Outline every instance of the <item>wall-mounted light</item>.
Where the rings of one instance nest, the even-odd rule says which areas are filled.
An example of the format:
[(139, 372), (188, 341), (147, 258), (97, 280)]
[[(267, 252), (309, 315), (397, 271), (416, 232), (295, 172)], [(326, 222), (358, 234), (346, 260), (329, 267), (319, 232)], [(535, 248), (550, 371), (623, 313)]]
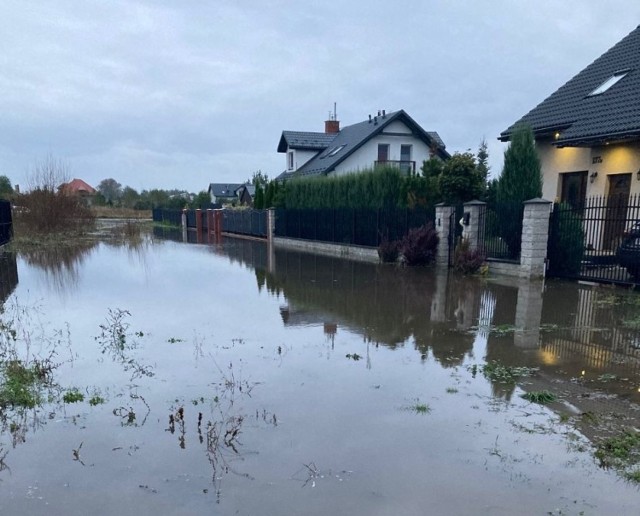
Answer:
[(560, 133), (558, 132), (557, 131), (554, 135), (554, 139), (557, 140), (560, 138)]
[(640, 181), (640, 170), (638, 170), (637, 174), (636, 172), (637, 180)]
[(595, 171), (589, 176), (590, 178), (590, 182), (593, 183), (594, 183), (598, 175), (598, 173), (599, 172)]

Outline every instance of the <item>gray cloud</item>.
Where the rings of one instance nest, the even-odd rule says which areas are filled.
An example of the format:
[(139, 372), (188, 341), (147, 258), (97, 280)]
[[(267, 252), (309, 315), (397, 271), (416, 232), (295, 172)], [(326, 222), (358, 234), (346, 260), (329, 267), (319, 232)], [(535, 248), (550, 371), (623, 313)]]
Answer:
[(258, 168), (272, 176), (282, 171), (284, 160), (275, 149), (281, 130), (322, 130), (322, 122), (336, 100), (342, 124), (355, 123), (381, 107), (390, 110), (403, 108), (426, 129), (440, 132), (450, 151), (475, 150), (484, 136), (489, 143), (493, 172), (500, 173), (503, 148), (496, 135), (631, 31), (640, 17), (640, 7), (621, 1), (516, 2), (508, 0), (463, 2), (355, 1), (336, 4), (281, 1), (162, 2), (149, 0), (99, 2), (5, 0), (0, 13), (0, 171), (16, 182), (24, 182), (25, 171), (49, 152), (68, 161), (74, 175), (95, 184), (107, 176), (137, 188), (185, 188), (196, 192), (212, 181), (242, 181)]

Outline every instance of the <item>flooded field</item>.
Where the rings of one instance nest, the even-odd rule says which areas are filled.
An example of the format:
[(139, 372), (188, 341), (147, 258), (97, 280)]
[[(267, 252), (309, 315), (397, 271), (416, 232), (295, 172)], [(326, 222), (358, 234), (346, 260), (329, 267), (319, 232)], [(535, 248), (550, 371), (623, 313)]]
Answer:
[(432, 270), (380, 266), (268, 248), (264, 243), (230, 239), (209, 246), (175, 242), (160, 234), (144, 236), (133, 244), (121, 240), (87, 243), (73, 250), (0, 255), (0, 354), (0, 514), (19, 515), (222, 515), (638, 514), (640, 467), (619, 451), (634, 440), (640, 414), (640, 297), (624, 290), (556, 282), (537, 284), (439, 274)]

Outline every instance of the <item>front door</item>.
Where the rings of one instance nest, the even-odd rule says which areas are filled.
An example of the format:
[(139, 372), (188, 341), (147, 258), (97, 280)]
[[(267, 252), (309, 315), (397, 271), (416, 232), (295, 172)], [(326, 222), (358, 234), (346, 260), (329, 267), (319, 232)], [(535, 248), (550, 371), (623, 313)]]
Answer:
[(627, 225), (627, 211), (632, 175), (633, 174), (622, 174), (608, 175), (608, 188), (606, 218), (604, 227), (603, 242), (603, 248), (606, 250), (615, 250)]

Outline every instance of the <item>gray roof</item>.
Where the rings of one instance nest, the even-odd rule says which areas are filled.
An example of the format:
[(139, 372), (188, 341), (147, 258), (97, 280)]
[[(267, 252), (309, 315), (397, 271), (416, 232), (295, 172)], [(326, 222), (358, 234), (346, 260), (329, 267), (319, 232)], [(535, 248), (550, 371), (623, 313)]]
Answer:
[(286, 152), (287, 148), (307, 150), (324, 150), (332, 141), (335, 138), (336, 134), (315, 132), (283, 131), (278, 146), (278, 152)]
[(243, 185), (242, 183), (237, 184), (233, 183), (210, 183), (208, 191), (211, 195), (212, 191), (215, 197), (236, 197), (236, 191), (239, 187)]
[(254, 197), (255, 195), (256, 186), (253, 184), (241, 184), (236, 190), (236, 195), (241, 189), (245, 188), (248, 193), (251, 197)]
[[(611, 139), (637, 138), (640, 134), (640, 26), (515, 123), (501, 133), (500, 139), (506, 141), (518, 123), (526, 123), (532, 127), (537, 137), (551, 135), (557, 131), (560, 135), (553, 143), (559, 146), (576, 145), (595, 145)], [(603, 93), (593, 95), (592, 92), (610, 78), (623, 70), (629, 72)]]
[[(373, 137), (379, 134), (391, 123), (399, 120), (405, 123), (412, 131), (415, 137), (422, 139), (429, 146), (433, 145), (437, 147), (437, 153), (441, 158), (446, 159), (450, 157), (442, 140), (436, 132), (425, 132), (403, 109), (386, 115), (376, 117), (371, 121), (367, 120), (345, 127), (335, 134), (329, 145), (296, 171), (292, 173), (281, 173), (277, 179), (312, 175), (327, 174)], [(340, 149), (335, 154), (331, 155), (336, 149)]]

